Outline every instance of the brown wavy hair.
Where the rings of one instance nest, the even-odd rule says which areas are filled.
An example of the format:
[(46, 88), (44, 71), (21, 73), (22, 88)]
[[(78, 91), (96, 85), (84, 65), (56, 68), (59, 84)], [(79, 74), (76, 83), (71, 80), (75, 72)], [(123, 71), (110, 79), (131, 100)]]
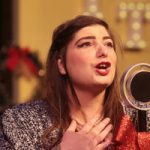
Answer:
[[(80, 105), (78, 99), (71, 81), (68, 75), (60, 75), (57, 63), (58, 58), (62, 58), (65, 65), (66, 61), (66, 55), (67, 47), (69, 43), (74, 37), (75, 33), (81, 29), (87, 26), (95, 25), (97, 24), (103, 26), (107, 30), (111, 37), (114, 43), (114, 47), (117, 54), (118, 52), (117, 47), (115, 42), (114, 37), (107, 23), (104, 21), (98, 18), (91, 16), (85, 16), (81, 15), (74, 18), (58, 26), (54, 31), (52, 38), (52, 42), (51, 46), (49, 50), (46, 66), (46, 100), (47, 100), (49, 104), (49, 108), (52, 115), (52, 122), (53, 124), (47, 132), (46, 135), (50, 134), (50, 133), (53, 129), (58, 128), (62, 131), (66, 130), (66, 129), (69, 125), (71, 120), (70, 115), (69, 117), (70, 111), (68, 101), (68, 97), (66, 89), (68, 84), (69, 85), (73, 96), (74, 96), (74, 101), (79, 105)], [(119, 94), (117, 68), (116, 71), (115, 77), (113, 82), (106, 90), (105, 98), (104, 102), (104, 106), (103, 112), (105, 117), (110, 117), (113, 125), (114, 125), (114, 129), (116, 129), (119, 121), (122, 114), (122, 109), (121, 105), (119, 101), (120, 99)], [(57, 141), (56, 141), (52, 144), (55, 145), (61, 138), (62, 134), (60, 134), (60, 136)]]

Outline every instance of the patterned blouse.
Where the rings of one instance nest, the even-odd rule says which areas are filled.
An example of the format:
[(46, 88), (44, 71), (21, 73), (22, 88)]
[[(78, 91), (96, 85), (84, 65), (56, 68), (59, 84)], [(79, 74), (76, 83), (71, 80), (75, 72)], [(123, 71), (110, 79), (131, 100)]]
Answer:
[(49, 128), (52, 125), (51, 120), (50, 113), (48, 110), (48, 104), (46, 101), (42, 100), (37, 100), (39, 101), (33, 101), (18, 105), (6, 110), (5, 111), (1, 116), (0, 127), (0, 150), (44, 150), (49, 149), (51, 141), (57, 138), (58, 134), (58, 130), (54, 130), (48, 138), (49, 143), (46, 144), (48, 145), (43, 144), (42, 139), (42, 135), (44, 134), (45, 130)]

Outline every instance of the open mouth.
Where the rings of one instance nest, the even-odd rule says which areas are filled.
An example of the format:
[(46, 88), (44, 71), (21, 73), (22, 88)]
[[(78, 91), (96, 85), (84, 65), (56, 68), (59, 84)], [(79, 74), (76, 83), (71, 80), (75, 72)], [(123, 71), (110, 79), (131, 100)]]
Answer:
[(108, 62), (102, 62), (96, 65), (96, 72), (101, 75), (104, 76), (108, 74), (110, 70), (109, 67), (110, 69), (111, 64)]
[(98, 69), (103, 69), (106, 70), (107, 69), (112, 65), (108, 62), (102, 62), (96, 65), (97, 70)]

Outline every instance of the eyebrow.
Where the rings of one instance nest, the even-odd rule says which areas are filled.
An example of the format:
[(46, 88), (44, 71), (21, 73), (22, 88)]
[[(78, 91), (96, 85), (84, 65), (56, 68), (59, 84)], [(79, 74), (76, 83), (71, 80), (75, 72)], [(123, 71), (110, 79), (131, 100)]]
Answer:
[[(75, 45), (79, 43), (81, 40), (88, 39), (96, 39), (96, 37), (94, 36), (84, 36), (86, 37), (82, 37), (75, 42)], [(109, 39), (111, 40), (113, 39), (109, 36), (105, 36), (104, 35), (103, 40)]]

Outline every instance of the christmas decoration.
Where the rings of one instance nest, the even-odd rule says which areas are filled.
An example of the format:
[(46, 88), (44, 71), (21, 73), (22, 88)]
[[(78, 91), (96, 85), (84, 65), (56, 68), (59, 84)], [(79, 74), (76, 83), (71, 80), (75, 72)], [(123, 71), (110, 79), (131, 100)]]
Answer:
[(14, 75), (15, 73), (15, 79), (16, 77), (16, 73), (19, 78), (20, 75), (24, 75), (29, 77), (29, 75), (33, 75), (34, 76), (40, 80), (43, 78), (43, 74), (45, 74), (40, 72), (44, 72), (42, 63), (40, 61), (37, 53), (32, 51), (28, 48), (22, 48), (18, 46), (13, 46), (9, 47), (4, 47), (1, 49), (0, 50), (0, 111), (4, 108), (9, 104), (10, 106), (13, 102), (13, 91), (14, 85), (11, 84), (14, 84)]

